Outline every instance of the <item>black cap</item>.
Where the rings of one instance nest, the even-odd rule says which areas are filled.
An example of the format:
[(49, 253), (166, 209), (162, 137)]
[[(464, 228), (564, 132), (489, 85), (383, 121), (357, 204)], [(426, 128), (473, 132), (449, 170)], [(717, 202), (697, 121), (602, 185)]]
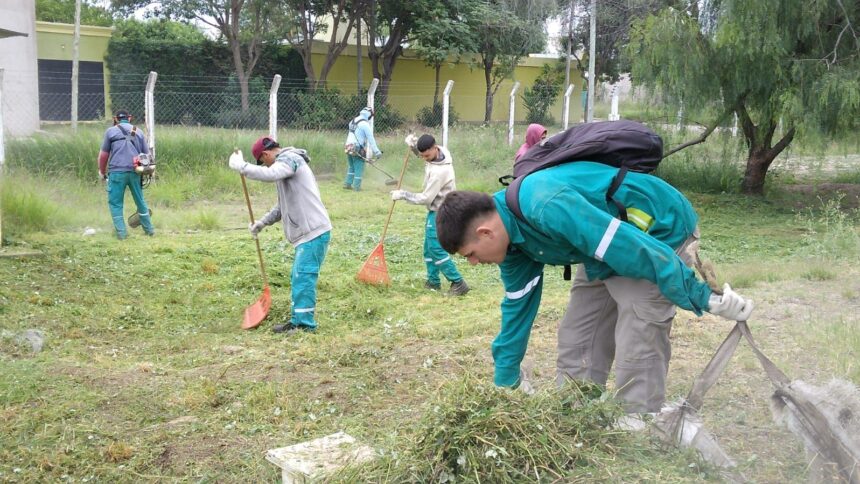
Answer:
[(129, 119), (130, 116), (127, 110), (117, 110), (115, 114), (115, 118), (120, 119)]

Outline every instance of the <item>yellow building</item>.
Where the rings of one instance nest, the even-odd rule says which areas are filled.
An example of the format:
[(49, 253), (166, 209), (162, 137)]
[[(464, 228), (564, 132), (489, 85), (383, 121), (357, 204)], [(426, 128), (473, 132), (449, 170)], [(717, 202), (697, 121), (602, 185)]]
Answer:
[[(413, 120), (421, 107), (432, 106), (435, 74), (434, 68), (427, 66), (411, 49), (405, 49), (402, 56), (397, 59), (389, 91), (388, 103), (396, 110)], [(440, 75), (440, 96), (448, 80), (455, 81), (451, 96), (451, 105), (463, 122), (481, 122), (484, 118), (486, 89), (483, 70), (480, 66), (470, 67), (469, 57), (457, 64), (451, 63), (443, 66)], [(526, 118), (527, 112), (522, 97), (523, 90), (532, 87), (544, 64), (557, 62), (556, 58), (536, 57), (524, 57), (513, 73), (513, 78), (503, 81), (494, 98), (492, 122), (507, 121), (509, 116), (510, 94), (515, 81), (520, 81), (520, 86), (516, 94), (515, 120), (522, 123)], [(327, 78), (327, 84), (349, 94), (357, 92), (357, 62), (355, 45), (348, 45), (337, 59)], [(569, 118), (572, 122), (581, 118), (582, 108), (578, 98), (583, 81), (579, 77), (572, 79), (575, 86), (571, 97)], [(324, 62), (327, 45), (323, 42), (314, 42), (313, 61), (315, 72), (319, 73)], [(364, 46), (362, 63), (363, 83), (365, 89), (372, 80), (371, 60), (366, 56), (368, 47)], [(563, 96), (559, 95), (555, 104), (549, 113), (560, 123), (562, 119)]]
[[(68, 24), (36, 21), (40, 120), (45, 121), (69, 121), (71, 116), (71, 80), (74, 32), (74, 25)], [(108, 72), (104, 62), (113, 28), (82, 25), (80, 29), (79, 60), (78, 120), (93, 120), (104, 119), (109, 109), (109, 87), (107, 82)]]

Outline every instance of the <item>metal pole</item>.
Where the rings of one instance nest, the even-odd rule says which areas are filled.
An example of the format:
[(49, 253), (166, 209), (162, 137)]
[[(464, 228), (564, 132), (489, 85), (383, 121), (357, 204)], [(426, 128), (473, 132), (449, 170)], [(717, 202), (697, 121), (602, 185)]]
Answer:
[(277, 95), (282, 76), (277, 73), (274, 77), (270, 90), (269, 99), (269, 136), (273, 139), (277, 139), (277, 120), (278, 100)]
[(72, 71), (71, 78), (71, 124), (73, 131), (77, 131), (78, 119), (79, 66), (79, 53), (81, 10), (81, 0), (75, 0), (75, 17), (74, 22)]
[(374, 78), (371, 83), (368, 90), (367, 97), (367, 106), (374, 110), (374, 116), (370, 120), (371, 129), (375, 128), (374, 127), (375, 111), (376, 109), (374, 104), (375, 102), (375, 92), (379, 84), (379, 78)]
[(567, 129), (569, 122), (569, 113), (570, 97), (574, 87), (574, 83), (570, 83), (567, 88), (564, 94), (563, 102), (563, 106), (562, 121), (563, 129)]
[(145, 125), (147, 129), (147, 135), (151, 159), (156, 160), (156, 147), (155, 124), (154, 90), (157, 78), (157, 72), (152, 71), (149, 73), (145, 91)]
[(566, 52), (565, 82), (564, 86), (570, 84), (571, 53), (572, 55), (572, 34), (573, 12), (574, 7), (573, 0), (570, 0), (568, 7), (569, 8), (568, 17), (567, 45)]
[(362, 50), (361, 27), (362, 20), (359, 14), (359, 7), (357, 1), (354, 13), (356, 16), (356, 48), (357, 70), (357, 93), (360, 93), (361, 88), (363, 81), (363, 67)]
[(618, 111), (619, 97), (618, 92), (618, 88), (619, 87), (615, 86), (612, 91), (611, 98), (611, 107), (609, 116), (609, 120), (612, 121), (619, 120), (620, 116)]
[(449, 116), (450, 98), (450, 94), (454, 84), (454, 80), (448, 80), (445, 88), (443, 92), (443, 107), (442, 122), (443, 128), (442, 141), (442, 145), (447, 148), (448, 142), (448, 126)]
[(514, 121), (515, 113), (516, 92), (520, 86), (520, 82), (516, 81), (514, 84), (510, 94), (509, 109), (508, 136), (508, 141), (509, 147), (513, 142)]
[[(0, 186), (2, 186), (2, 178), (5, 167), (5, 134), (3, 124), (3, 87), (4, 69), (0, 67)], [(0, 209), (0, 246), (3, 246), (2, 227), (2, 209)]]
[(597, 0), (591, 0), (590, 30), (589, 43), (589, 68), (587, 106), (587, 113), (586, 122), (593, 122), (594, 111), (593, 107), (594, 103), (595, 66), (596, 46), (596, 30)]

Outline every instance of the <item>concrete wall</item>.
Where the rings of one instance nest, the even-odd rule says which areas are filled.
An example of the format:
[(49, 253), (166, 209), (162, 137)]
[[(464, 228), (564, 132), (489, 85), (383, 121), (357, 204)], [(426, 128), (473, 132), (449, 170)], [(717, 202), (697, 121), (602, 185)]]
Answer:
[[(389, 92), (389, 104), (413, 121), (420, 107), (433, 105), (434, 68), (429, 67), (410, 50), (406, 49), (396, 62)], [(471, 68), (466, 59), (457, 64), (452, 63), (442, 67), (440, 75), (440, 99), (447, 80), (453, 80), (455, 84), (451, 94), (451, 106), (464, 122), (483, 122), (485, 110), (485, 83), (483, 69), (479, 67)], [(522, 97), (523, 90), (532, 86), (544, 64), (557, 61), (550, 58), (524, 57), (513, 73), (513, 79), (504, 80), (494, 98), (492, 122), (507, 122), (509, 114), (509, 95), (515, 81), (519, 81), (515, 111), (515, 120), (523, 123), (527, 114)], [(336, 61), (327, 79), (328, 85), (339, 89), (346, 94), (354, 94), (357, 90), (357, 60), (354, 46), (348, 46)], [(574, 77), (573, 82), (575, 86), (570, 105), (570, 123), (578, 122), (582, 112), (579, 96), (582, 79)], [(371, 61), (366, 57), (367, 49), (365, 45), (361, 51), (364, 55), (362, 67), (364, 89), (369, 86), (372, 76)], [(315, 45), (313, 60), (315, 71), (318, 75), (325, 60), (324, 47), (322, 43)], [(562, 95), (558, 99), (550, 111), (558, 124), (562, 122)]]
[(1, 0), (0, 5), (0, 28), (12, 31), (26, 33), (27, 37), (17, 36), (0, 38), (0, 68), (4, 69), (3, 92), (2, 96), (3, 126), (6, 134), (12, 136), (27, 136), (39, 129), (38, 84), (37, 67), (37, 53), (35, 31), (35, 0)]

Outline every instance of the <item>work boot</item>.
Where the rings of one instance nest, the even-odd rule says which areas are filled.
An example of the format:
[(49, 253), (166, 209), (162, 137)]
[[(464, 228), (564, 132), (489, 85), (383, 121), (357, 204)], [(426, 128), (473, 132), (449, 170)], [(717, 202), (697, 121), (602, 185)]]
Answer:
[(441, 283), (432, 283), (429, 281), (425, 281), (424, 286), (424, 288), (430, 290), (437, 291), (441, 290)]
[(311, 333), (315, 332), (315, 329), (307, 326), (301, 325), (295, 325), (291, 323), (283, 323), (274, 325), (272, 329), (274, 333), (285, 333), (289, 336), (294, 334), (298, 332), (306, 332)]
[(471, 290), (463, 278), (460, 281), (454, 282), (451, 285), (447, 293), (448, 295), (455, 296), (462, 296), (468, 293)]
[(345, 190), (351, 190), (352, 188), (352, 186), (350, 185), (346, 185), (346, 184), (341, 187)]

